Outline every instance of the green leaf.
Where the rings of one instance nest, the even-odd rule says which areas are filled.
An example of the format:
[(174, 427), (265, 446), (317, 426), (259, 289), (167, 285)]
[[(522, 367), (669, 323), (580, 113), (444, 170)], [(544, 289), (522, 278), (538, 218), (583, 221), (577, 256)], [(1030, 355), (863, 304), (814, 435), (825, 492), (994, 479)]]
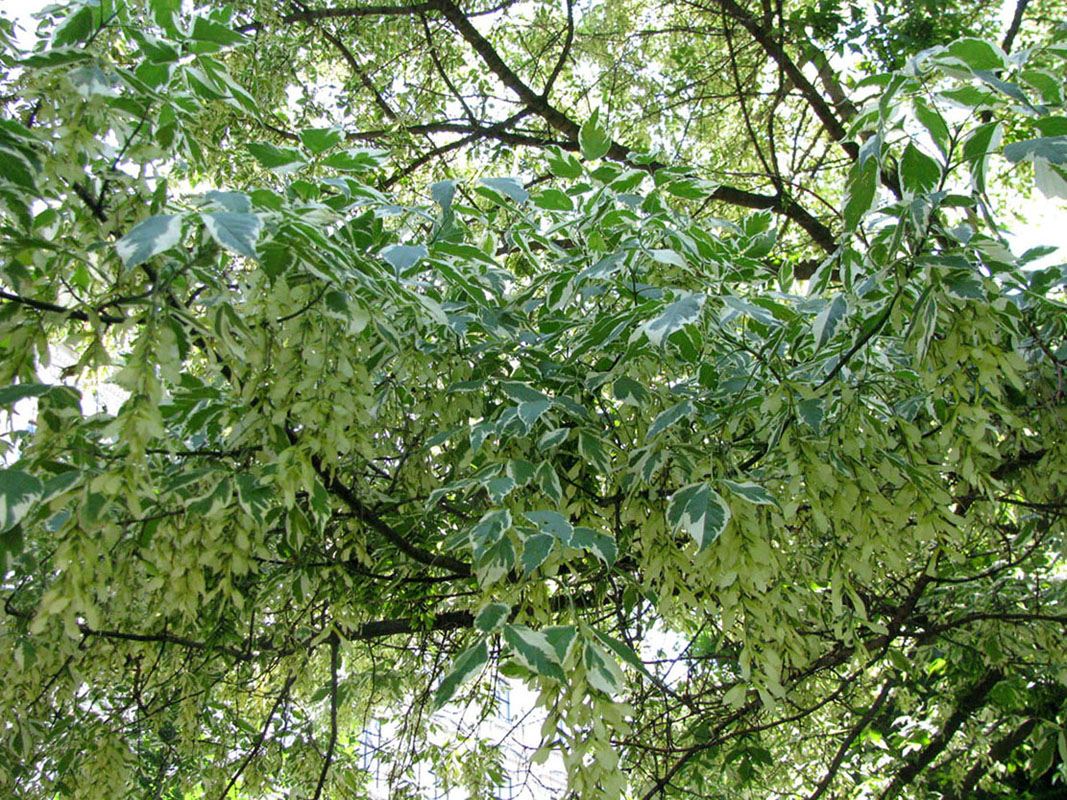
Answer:
[(343, 141), (343, 135), (339, 128), (333, 127), (326, 128), (308, 128), (300, 131), (299, 136), (301, 142), (308, 151), (314, 154), (319, 154), (334, 147)]
[(405, 271), (429, 255), (426, 247), (422, 245), (389, 245), (379, 253), (399, 274)]
[(702, 293), (684, 294), (678, 299), (666, 306), (659, 315), (641, 325), (634, 335), (644, 333), (653, 346), (659, 347), (668, 336), (686, 325), (698, 321), (706, 296)]
[(594, 628), (592, 632), (596, 638), (621, 660), (650, 680), (655, 680), (635, 651), (627, 644), (616, 639)]
[(723, 499), (706, 483), (688, 485), (674, 493), (669, 502), (667, 512), (667, 521), (675, 531), (681, 530), (689, 534), (696, 543), (699, 551), (703, 550), (715, 541), (724, 529), (731, 516), (730, 509)]
[(940, 183), (942, 175), (940, 166), (936, 160), (919, 150), (913, 143), (909, 142), (901, 159), (899, 170), (901, 183), (905, 191), (912, 195), (920, 195), (928, 193), (936, 189)]
[(736, 482), (729, 480), (723, 479), (722, 483), (734, 493), (751, 503), (759, 505), (771, 505), (781, 509), (777, 499), (761, 486), (752, 482)]
[(551, 535), (565, 545), (570, 542), (573, 528), (570, 522), (560, 513), (553, 511), (531, 511), (525, 513), (525, 517), (537, 526), (541, 532)]
[(486, 484), (486, 489), (493, 503), (500, 503), (516, 487), (516, 483), (512, 478), (504, 476), (491, 478)]
[(581, 127), (579, 133), (579, 144), (583, 159), (590, 160), (601, 158), (609, 152), (612, 143), (610, 133), (600, 122), (600, 112), (599, 108), (594, 111)]
[(538, 467), (535, 476), (536, 483), (541, 492), (558, 505), (563, 500), (562, 488), (557, 474), (550, 461), (544, 461)]
[(618, 551), (616, 539), (612, 535), (584, 527), (575, 527), (571, 536), (569, 547), (586, 550), (590, 552), (607, 566), (612, 566), (618, 558)]
[(282, 147), (266, 142), (254, 142), (245, 144), (248, 150), (264, 168), (280, 174), (284, 174), (293, 171), (306, 164), (306, 160), (301, 152), (294, 148)]
[(817, 314), (813, 324), (812, 332), (816, 342), (816, 349), (820, 348), (833, 337), (841, 321), (847, 314), (848, 307), (847, 300), (843, 293), (839, 293)]
[(196, 17), (190, 35), (191, 39), (213, 43), (222, 46), (226, 46), (242, 44), (248, 41), (246, 37), (238, 32), (203, 17)]
[(1003, 155), (1010, 161), (1017, 163), (1024, 161), (1033, 161), (1039, 158), (1054, 164), (1067, 164), (1067, 134), (1057, 136), (1051, 136), (1010, 143), (1003, 148)]
[(452, 669), (441, 682), (435, 695), (432, 709), (433, 713), (446, 705), (455, 695), (459, 688), (481, 671), (488, 662), (488, 651), (485, 639), (482, 639), (462, 653), (456, 660)]
[(942, 285), (948, 295), (963, 300), (986, 300), (986, 293), (980, 277), (973, 273), (957, 271), (953, 271), (943, 278)]
[(559, 445), (566, 441), (572, 429), (565, 427), (547, 431), (546, 433), (541, 436), (538, 442), (538, 448), (543, 451), (550, 449)]
[(251, 202), (247, 194), (240, 192), (211, 190), (204, 195), (205, 202), (217, 204), (222, 207), (225, 211), (232, 212), (236, 214), (249, 214), (252, 210)]
[(574, 204), (570, 197), (562, 191), (552, 188), (546, 188), (533, 198), (533, 202), (537, 207), (549, 210), (559, 210), (570, 211), (574, 209)]
[(28, 384), (15, 384), (3, 387), (0, 387), (0, 407), (12, 405), (23, 399), (33, 397), (40, 397), (51, 391), (54, 387), (52, 385), (44, 384), (30, 383)]
[(667, 409), (659, 414), (651, 424), (646, 434), (645, 441), (649, 441), (660, 433), (681, 420), (696, 414), (696, 409), (690, 400), (685, 400)]
[(116, 251), (126, 268), (130, 269), (144, 263), (154, 256), (167, 250), (179, 243), (182, 235), (182, 217), (170, 215), (157, 215), (148, 218), (135, 226), (115, 244)]
[(557, 541), (556, 537), (546, 533), (538, 533), (527, 537), (523, 544), (523, 551), (521, 561), (523, 569), (523, 576), (528, 577), (546, 561)]
[(484, 587), (492, 585), (512, 571), (516, 565), (516, 553), (511, 539), (505, 536), (488, 549), (477, 561), (475, 570), (480, 586)]
[(44, 486), (38, 478), (22, 471), (13, 469), (1, 469), (0, 474), (0, 531), (6, 531), (18, 524), (41, 497), (44, 491)]
[(550, 151), (548, 158), (549, 168), (553, 175), (564, 179), (571, 180), (579, 178), (583, 175), (583, 165), (571, 154), (558, 151), (554, 153)]
[(489, 188), (496, 192), (509, 198), (517, 204), (521, 205), (526, 202), (529, 197), (529, 193), (518, 179), (511, 177), (498, 177), (494, 178), (484, 178), (480, 180), (480, 184)]
[(552, 626), (542, 629), (543, 633), (555, 652), (561, 664), (567, 661), (573, 649), (577, 636), (577, 630), (575, 626)]
[(1003, 70), (1006, 66), (1006, 58), (1003, 50), (992, 43), (981, 39), (968, 37), (957, 40), (943, 49), (943, 54), (938, 54), (936, 58), (941, 63), (959, 63), (974, 71), (984, 70), (995, 71)]
[(502, 627), (510, 614), (511, 609), (508, 605), (501, 603), (491, 602), (483, 606), (476, 616), (474, 622), (475, 628), (485, 633), (491, 633)]
[(594, 467), (601, 475), (609, 475), (612, 471), (612, 466), (610, 458), (606, 450), (602, 439), (587, 429), (583, 428), (579, 430), (579, 453), (586, 462)]
[(389, 151), (377, 149), (363, 148), (351, 148), (327, 157), (321, 162), (323, 166), (345, 172), (364, 172), (376, 169), (388, 160)]
[(551, 407), (551, 401), (545, 400), (539, 400), (537, 401), (520, 403), (518, 406), (518, 416), (523, 423), (527, 432), (531, 430), (541, 415)]
[(876, 193), (879, 166), (876, 158), (870, 158), (865, 162), (857, 162), (851, 169), (846, 186), (846, 200), (843, 212), (843, 217), (846, 230), (854, 230), (864, 216), (871, 208)]
[(255, 246), (262, 228), (262, 221), (255, 213), (207, 212), (200, 214), (209, 233), (224, 249), (252, 259), (257, 259)]
[(640, 408), (646, 404), (650, 398), (649, 393), (642, 384), (626, 376), (622, 376), (615, 381), (613, 385), (613, 394), (615, 398), (626, 404)]
[(469, 539), (474, 548), (475, 557), (479, 557), (486, 550), (500, 540), (512, 525), (512, 518), (509, 509), (495, 509), (486, 513), (472, 528), (469, 535)]
[(502, 391), (511, 399), (519, 403), (538, 402), (551, 401), (548, 396), (534, 389), (527, 384), (518, 382), (508, 381), (501, 381), (499, 385)]
[(825, 414), (824, 405), (824, 400), (821, 398), (811, 398), (799, 401), (797, 407), (798, 414), (801, 420), (818, 435), (821, 435), (822, 429), (822, 422)]
[(238, 502), (244, 512), (253, 518), (257, 523), (262, 524), (265, 520), (266, 514), (272, 505), (275, 495), (275, 491), (271, 486), (262, 484), (252, 475), (248, 473), (239, 473), (236, 478)]
[(518, 662), (539, 677), (550, 678), (565, 684), (566, 680), (558, 653), (546, 636), (523, 625), (510, 624), (504, 627), (504, 639)]

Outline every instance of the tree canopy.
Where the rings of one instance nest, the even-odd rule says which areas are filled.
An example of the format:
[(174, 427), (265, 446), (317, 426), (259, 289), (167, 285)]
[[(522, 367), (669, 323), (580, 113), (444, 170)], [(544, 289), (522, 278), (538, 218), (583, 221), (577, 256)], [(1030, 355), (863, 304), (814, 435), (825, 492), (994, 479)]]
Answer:
[(1020, 0), (1002, 11), (986, 3), (703, 0), (502, 0), (427, 0), (377, 5), (94, 0), (47, 7), (29, 47), (0, 16), (0, 327), (0, 569), (0, 791), (18, 798), (361, 798), (370, 779), (359, 739), (372, 720), (386, 720), (392, 740), (377, 753), (394, 797), (421, 796), (417, 772), (431, 766), (438, 787), (491, 798), (503, 781), (499, 752), (475, 735), (441, 744), (442, 706), (492, 715), (499, 680), (522, 681), (538, 693), (542, 741), (528, 761), (560, 758), (573, 798), (1001, 798), (1062, 796), (1067, 773), (1067, 569), (1062, 559), (1067, 501), (1067, 272), (1049, 247), (1012, 250), (1019, 208), (1067, 197), (1064, 3)]

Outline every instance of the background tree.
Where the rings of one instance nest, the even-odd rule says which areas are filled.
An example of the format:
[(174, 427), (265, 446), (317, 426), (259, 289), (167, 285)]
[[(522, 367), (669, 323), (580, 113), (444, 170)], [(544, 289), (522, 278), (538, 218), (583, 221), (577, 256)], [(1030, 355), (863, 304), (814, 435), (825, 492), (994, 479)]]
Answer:
[[(1067, 759), (1062, 545), (1066, 471), (1064, 266), (1045, 266), (1049, 247), (1013, 255), (1002, 225), (1033, 181), (1047, 197), (1066, 197), (1062, 4), (1019, 2), (1002, 33), (990, 8), (733, 3), (459, 5), (447, 0), (388, 6), (234, 5), (191, 8), (158, 1), (57, 6), (43, 13), (38, 44), (24, 53), (2, 23), (5, 113), (0, 121), (0, 404), (12, 411), (0, 481), (3, 586), (0, 781), (16, 797), (359, 797), (366, 779), (357, 738), (373, 717), (394, 719), (400, 732), (382, 754), (395, 794), (415, 793), (418, 763), (482, 796), (502, 777), (494, 749), (474, 743), (463, 771), (431, 739), (447, 701), (489, 711), (500, 674), (529, 683), (547, 716), (533, 761), (560, 752), (575, 796), (1010, 797), (1061, 793)], [(102, 381), (123, 389), (113, 408), (92, 399)]]

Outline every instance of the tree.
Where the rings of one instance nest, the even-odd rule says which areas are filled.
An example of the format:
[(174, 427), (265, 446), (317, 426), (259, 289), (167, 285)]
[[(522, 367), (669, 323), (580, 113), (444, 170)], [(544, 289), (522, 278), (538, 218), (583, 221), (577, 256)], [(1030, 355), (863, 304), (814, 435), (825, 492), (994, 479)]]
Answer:
[[(462, 776), (433, 742), (434, 710), (450, 702), (489, 711), (500, 674), (535, 687), (547, 716), (536, 760), (560, 752), (575, 797), (1005, 797), (1061, 795), (1067, 767), (1063, 537), (1067, 484), (1065, 267), (1043, 265), (1051, 247), (1013, 254), (1005, 225), (1032, 182), (1049, 198), (1067, 197), (1062, 5), (1021, 1), (998, 45), (992, 10), (892, 4), (691, 2), (578, 4), (417, 2), (392, 7), (104, 1), (46, 9), (33, 51), (22, 52), (7, 20), (0, 31), (5, 108), (0, 124), (0, 403), (10, 413), (0, 491), (3, 584), (0, 785), (15, 797), (362, 797), (358, 735), (376, 713), (401, 724), (398, 747), (383, 754), (399, 797), (418, 759), (477, 794), (493, 794), (492, 749), (474, 747)], [(117, 404), (93, 399), (103, 383), (122, 387)]]

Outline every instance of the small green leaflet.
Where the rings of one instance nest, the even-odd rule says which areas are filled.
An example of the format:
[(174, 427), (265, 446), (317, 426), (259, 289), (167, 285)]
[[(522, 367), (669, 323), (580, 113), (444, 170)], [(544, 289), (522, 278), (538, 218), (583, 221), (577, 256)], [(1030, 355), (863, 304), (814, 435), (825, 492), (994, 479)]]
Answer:
[(523, 576), (528, 577), (547, 560), (556, 542), (556, 537), (546, 533), (540, 533), (527, 537), (524, 543), (521, 561), (523, 569)]
[(564, 427), (547, 431), (546, 433), (542, 435), (538, 441), (538, 448), (541, 450), (548, 450), (561, 444), (568, 438), (571, 428)]
[(696, 413), (696, 408), (688, 399), (665, 410), (658, 415), (650, 426), (645, 437), (647, 442), (648, 441), (675, 423)]
[(463, 652), (457, 659), (451, 671), (445, 677), (439, 686), (434, 698), (432, 712), (437, 711), (451, 700), (461, 686), (481, 671), (488, 661), (488, 651), (485, 638)]
[(509, 198), (517, 204), (522, 205), (529, 197), (529, 193), (518, 179), (511, 177), (499, 177), (495, 178), (484, 178), (480, 180), (480, 184), (496, 192)]
[(565, 663), (569, 657), (576, 641), (577, 629), (573, 626), (553, 626), (544, 628), (542, 632), (555, 651), (561, 664)]
[(1023, 161), (1032, 161), (1039, 158), (1055, 164), (1067, 164), (1067, 135), (1059, 135), (1010, 143), (1003, 148), (1004, 157), (1015, 163)]
[(191, 39), (207, 42), (224, 46), (240, 44), (249, 41), (245, 36), (225, 26), (203, 17), (196, 17), (190, 35)]
[(639, 657), (630, 646), (592, 627), (591, 629), (596, 638), (625, 663), (635, 669), (651, 681), (655, 680)]
[(519, 403), (546, 401), (551, 400), (548, 396), (523, 383), (510, 381), (501, 381), (499, 385), (502, 391), (511, 399)]
[(553, 679), (565, 684), (566, 677), (562, 667), (562, 662), (556, 649), (544, 633), (535, 631), (523, 625), (506, 625), (504, 629), (504, 639), (519, 663), (539, 676)]
[(752, 482), (736, 482), (724, 479), (720, 482), (734, 493), (751, 503), (759, 505), (771, 505), (780, 508), (777, 499), (761, 486)]
[(723, 531), (731, 515), (730, 509), (723, 499), (706, 483), (690, 485), (679, 490), (672, 495), (667, 510), (667, 519), (673, 530), (684, 530), (692, 536), (700, 552), (714, 542)]
[(702, 292), (693, 294), (685, 294), (665, 307), (658, 316), (642, 324), (633, 335), (636, 336), (643, 332), (653, 346), (659, 347), (670, 334), (697, 320), (706, 298)]
[(611, 138), (609, 132), (600, 122), (600, 111), (598, 107), (581, 127), (579, 134), (579, 144), (583, 158), (590, 160), (601, 158), (609, 152), (611, 145)]
[(508, 477), (512, 478), (516, 485), (520, 486), (524, 486), (534, 479), (536, 473), (536, 469), (535, 465), (524, 459), (512, 459), (507, 464), (505, 470)]
[(582, 427), (579, 431), (579, 453), (587, 463), (593, 466), (602, 474), (607, 475), (611, 473), (612, 469), (611, 461), (601, 438)]
[(492, 633), (503, 625), (510, 614), (510, 607), (502, 603), (491, 602), (482, 607), (482, 608), (475, 617), (474, 624), (477, 629), (485, 633)]
[(954, 271), (945, 276), (941, 282), (947, 294), (960, 300), (986, 300), (986, 294), (980, 277), (972, 273)]
[(223, 248), (252, 259), (257, 259), (255, 247), (263, 223), (256, 214), (227, 212), (208, 212), (200, 214), (209, 233)]
[(823, 399), (818, 397), (801, 400), (797, 405), (797, 411), (801, 420), (818, 435), (821, 435), (822, 427), (822, 423), (825, 412)]
[(577, 549), (583, 549), (590, 552), (607, 566), (612, 566), (617, 559), (617, 542), (612, 535), (584, 527), (578, 527), (573, 530), (570, 541), (570, 546)]
[(221, 480), (208, 494), (187, 504), (186, 507), (189, 513), (197, 516), (210, 517), (216, 515), (230, 504), (233, 494), (233, 481), (227, 477)]
[(541, 532), (552, 535), (564, 544), (569, 544), (573, 531), (573, 527), (566, 517), (556, 511), (531, 511), (525, 513), (525, 517), (537, 526)]
[(424, 245), (390, 245), (381, 250), (380, 254), (397, 272), (402, 272), (413, 266), (420, 260), (427, 257), (428, 251)]
[(322, 161), (323, 166), (346, 172), (365, 172), (376, 168), (388, 160), (389, 152), (381, 149), (353, 148), (332, 154)]
[(182, 217), (171, 215), (155, 215), (143, 221), (134, 227), (115, 244), (116, 251), (126, 268), (130, 269), (139, 265), (179, 243), (182, 235)]
[(574, 156), (569, 153), (564, 153), (558, 150), (554, 152), (550, 149), (548, 157), (549, 169), (555, 176), (570, 180), (576, 179), (582, 176), (583, 172), (583, 168), (581, 164)]
[(44, 489), (42, 482), (37, 478), (19, 470), (6, 469), (0, 471), (0, 531), (6, 531), (20, 522), (26, 515), (30, 509), (42, 496)]
[(51, 391), (54, 387), (52, 385), (32, 383), (30, 384), (15, 384), (3, 387), (0, 387), (0, 406), (7, 406), (29, 397), (40, 397)]
[(254, 476), (248, 473), (241, 473), (236, 476), (238, 502), (242, 509), (258, 523), (262, 525), (275, 493), (273, 489), (265, 485), (260, 484)]
[(558, 189), (549, 188), (542, 191), (533, 198), (533, 202), (537, 207), (549, 210), (556, 210), (571, 211), (574, 207), (572, 200), (568, 195)]
[(486, 490), (494, 503), (499, 503), (516, 487), (516, 483), (512, 478), (504, 476), (491, 478), (486, 484)]
[(512, 518), (509, 509), (496, 509), (486, 513), (473, 527), (470, 532), (469, 538), (474, 548), (474, 553), (477, 558), (486, 550), (500, 540), (512, 525)]
[(847, 313), (848, 304), (844, 294), (839, 293), (818, 313), (813, 323), (812, 331), (816, 342), (816, 349), (820, 348), (833, 337), (841, 321)]
[(526, 432), (531, 431), (534, 425), (544, 412), (548, 410), (551, 406), (551, 401), (547, 400), (536, 400), (538, 401), (523, 402), (518, 405), (518, 417), (523, 422)]
[(615, 659), (604, 651), (591, 641), (586, 640), (584, 644), (584, 662), (587, 674), (587, 681), (591, 687), (608, 695), (612, 696), (622, 690), (625, 685), (625, 678)]

